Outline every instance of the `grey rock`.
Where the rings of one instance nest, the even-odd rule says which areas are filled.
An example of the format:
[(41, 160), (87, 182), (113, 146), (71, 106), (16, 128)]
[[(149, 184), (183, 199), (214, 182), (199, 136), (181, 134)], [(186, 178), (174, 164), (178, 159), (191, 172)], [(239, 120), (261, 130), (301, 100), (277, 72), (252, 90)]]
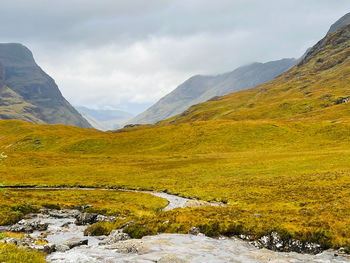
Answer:
[(83, 225), (92, 224), (97, 222), (97, 218), (98, 214), (94, 213), (81, 213), (83, 214), (79, 214), (76, 218), (75, 224), (78, 225)]
[(88, 239), (87, 239), (74, 238), (70, 239), (61, 244), (62, 245), (68, 246), (70, 250), (71, 248), (72, 250), (72, 248), (84, 245), (88, 245)]
[(350, 24), (350, 13), (348, 13), (342, 17), (333, 24), (330, 28), (327, 34), (331, 34), (337, 31), (343, 27)]
[(196, 235), (200, 234), (200, 231), (195, 227), (191, 227), (191, 228), (188, 233), (192, 235)]
[(31, 233), (34, 231), (46, 231), (48, 227), (48, 223), (42, 223), (39, 221), (33, 221), (21, 220), (16, 224), (10, 227), (9, 230), (12, 232), (20, 232)]
[(102, 244), (106, 244), (110, 245), (120, 241), (129, 240), (130, 238), (130, 236), (126, 233), (122, 233), (124, 232), (120, 229), (116, 230), (111, 231), (110, 235), (102, 242)]
[(322, 252), (322, 249), (320, 245), (312, 243), (307, 243), (309, 242), (304, 243), (299, 240), (293, 239), (286, 240), (282, 240), (278, 233), (277, 232), (273, 232), (269, 235), (261, 237), (258, 241), (252, 242), (250, 243), (259, 248), (266, 248), (274, 251), (295, 252), (301, 253), (316, 254)]
[(116, 217), (112, 216), (97, 215), (96, 221), (99, 222), (103, 221), (110, 222), (116, 219)]
[(65, 252), (69, 250), (70, 250), (69, 246), (62, 244), (57, 244), (56, 247), (56, 251), (59, 252)]
[(48, 210), (47, 213), (50, 217), (57, 218), (75, 218), (81, 214), (82, 213), (78, 210), (74, 209), (69, 209), (65, 210)]
[(44, 253), (49, 254), (50, 254), (56, 251), (56, 245), (54, 244), (49, 243), (49, 244), (44, 245), (43, 250)]

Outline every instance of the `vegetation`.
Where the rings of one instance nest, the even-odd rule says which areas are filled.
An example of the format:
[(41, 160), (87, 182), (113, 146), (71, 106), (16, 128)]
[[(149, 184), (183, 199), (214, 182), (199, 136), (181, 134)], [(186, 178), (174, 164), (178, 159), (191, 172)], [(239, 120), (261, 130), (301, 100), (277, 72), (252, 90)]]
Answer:
[(24, 250), (19, 248), (14, 245), (10, 244), (4, 244), (0, 243), (0, 262), (13, 263), (42, 263), (46, 262), (44, 258), (44, 254), (33, 251)]
[[(148, 125), (104, 133), (99, 131), (60, 125), (35, 125), (13, 120), (0, 121), (0, 150), (6, 151), (9, 156), (0, 167), (0, 173), (7, 185), (56, 186), (85, 186), (157, 190), (210, 201), (220, 201), (227, 203), (227, 207), (218, 208), (208, 207), (159, 212), (166, 204), (157, 198), (150, 202), (148, 195), (138, 195), (134, 193), (121, 201), (122, 192), (106, 197), (106, 192), (96, 192), (96, 196), (84, 195), (85, 191), (70, 190), (59, 190), (45, 199), (51, 205), (69, 205), (91, 203), (98, 212), (130, 216), (137, 222), (126, 229), (134, 237), (161, 232), (187, 232), (190, 227), (196, 226), (208, 235), (245, 233), (257, 237), (276, 229), (285, 236), (321, 243), (325, 247), (350, 247), (350, 104), (345, 103), (349, 93), (350, 69), (349, 40), (342, 35), (350, 32), (350, 27), (331, 35), (312, 50), (313, 57), (307, 57), (301, 64), (274, 80), (256, 88), (228, 95), (218, 100), (196, 105), (183, 114), (155, 125)], [(8, 190), (1, 198), (4, 209), (15, 209), (13, 215), (18, 215), (17, 211), (29, 207), (17, 207), (19, 200), (23, 200), (34, 208), (44, 204), (40, 197), (44, 192), (27, 190), (19, 191)], [(118, 222), (93, 225), (89, 231), (97, 233), (106, 233), (123, 222)], [(8, 222), (15, 219), (2, 219)]]
[(167, 205), (167, 201), (161, 198), (146, 194), (140, 193), (120, 191), (88, 190), (32, 190), (24, 189), (20, 190), (9, 189), (4, 193), (0, 194), (0, 225), (12, 224), (18, 221), (26, 214), (38, 211), (38, 209), (43, 207), (48, 208), (70, 208), (83, 207), (87, 205), (93, 205), (85, 210), (87, 212), (97, 212), (101, 214), (122, 217), (129, 220), (135, 217), (150, 216), (154, 215)]

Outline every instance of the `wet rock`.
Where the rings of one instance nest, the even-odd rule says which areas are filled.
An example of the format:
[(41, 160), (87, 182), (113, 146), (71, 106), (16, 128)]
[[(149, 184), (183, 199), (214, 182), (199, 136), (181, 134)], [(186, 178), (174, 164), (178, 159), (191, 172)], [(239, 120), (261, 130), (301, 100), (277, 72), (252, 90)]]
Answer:
[(123, 230), (117, 229), (119, 230), (113, 230), (110, 234), (101, 244), (106, 244), (110, 245), (120, 241), (129, 240), (130, 238), (130, 236), (122, 231)]
[(61, 227), (65, 228), (69, 227), (69, 225), (73, 223), (70, 222), (67, 222), (63, 224), (62, 225)]
[(88, 245), (88, 239), (81, 239), (77, 238), (74, 238), (70, 239), (64, 242), (65, 243), (61, 244), (69, 247), (69, 249), (73, 249), (72, 248), (84, 245)]
[(33, 221), (21, 220), (16, 224), (11, 226), (9, 229), (10, 232), (20, 232), (31, 233), (34, 231), (46, 231), (48, 227), (48, 223), (42, 223), (39, 221)]
[(62, 244), (57, 244), (56, 247), (56, 251), (59, 252), (65, 252), (69, 250), (70, 250), (69, 246)]
[(188, 233), (192, 235), (196, 235), (200, 234), (200, 232), (196, 227), (192, 227), (189, 231)]
[(92, 213), (81, 213), (83, 214), (79, 214), (76, 218), (75, 224), (78, 225), (83, 225), (92, 224), (97, 222), (97, 218), (98, 214)]

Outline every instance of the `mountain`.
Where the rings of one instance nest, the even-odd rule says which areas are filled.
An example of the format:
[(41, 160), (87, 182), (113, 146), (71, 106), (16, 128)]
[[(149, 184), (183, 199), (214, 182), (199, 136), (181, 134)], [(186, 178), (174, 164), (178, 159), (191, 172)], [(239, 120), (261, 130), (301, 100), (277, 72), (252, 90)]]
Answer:
[(30, 50), (23, 45), (10, 43), (11, 44), (0, 44), (0, 118), (5, 119), (14, 119), (23, 120), (34, 123), (65, 124), (90, 128), (91, 126), (64, 98), (58, 88), (53, 79), (42, 70), (36, 63)]
[(345, 26), (350, 24), (350, 13), (348, 13), (342, 17), (331, 26), (327, 34), (331, 34), (335, 32)]
[(123, 124), (127, 122), (129, 120), (134, 117), (134, 115), (130, 113), (124, 111), (118, 110), (96, 110), (81, 106), (77, 106), (76, 108), (89, 122), (94, 128), (105, 131), (117, 129), (123, 126)]
[(208, 100), (216, 96), (219, 96), (231, 93), (237, 91), (250, 88), (268, 81), (281, 74), (288, 69), (296, 64), (296, 59), (283, 59), (266, 63), (256, 63), (238, 68), (231, 72), (215, 76), (203, 76), (199, 75), (192, 77), (179, 86), (173, 91), (161, 99), (155, 104), (145, 111), (128, 122), (130, 123), (141, 124), (157, 122), (183, 112), (191, 106)]
[(210, 101), (193, 106), (183, 113), (165, 121), (161, 124), (170, 124), (186, 122), (214, 120), (266, 120), (277, 119), (285, 121), (293, 121), (298, 120), (302, 121), (339, 120), (346, 119), (350, 112), (350, 109), (347, 103), (350, 98), (350, 87), (348, 84), (350, 81), (350, 24), (333, 33), (327, 35), (310, 50), (298, 65), (271, 81), (251, 89), (234, 93), (218, 98), (214, 101)]

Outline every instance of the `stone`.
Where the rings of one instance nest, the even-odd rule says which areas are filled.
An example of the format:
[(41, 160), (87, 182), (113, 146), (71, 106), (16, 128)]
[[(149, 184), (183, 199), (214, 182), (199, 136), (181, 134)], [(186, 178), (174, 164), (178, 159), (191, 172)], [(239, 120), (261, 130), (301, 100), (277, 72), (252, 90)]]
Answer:
[(69, 250), (70, 250), (69, 246), (62, 244), (57, 244), (56, 247), (56, 251), (59, 252), (65, 252)]
[(130, 238), (130, 236), (126, 233), (122, 233), (124, 232), (120, 229), (116, 230), (111, 231), (110, 235), (106, 238), (104, 242), (101, 243), (104, 244), (108, 244), (110, 245), (120, 241), (129, 240)]
[(88, 239), (81, 239), (77, 238), (73, 238), (68, 240), (61, 244), (69, 247), (69, 249), (73, 249), (72, 248), (84, 245), (88, 245)]
[(50, 254), (56, 251), (56, 245), (54, 244), (49, 243), (49, 244), (44, 245), (43, 250), (44, 253), (49, 254)]
[(75, 224), (78, 225), (83, 225), (92, 224), (97, 222), (97, 218), (98, 214), (92, 213), (81, 213), (83, 214), (79, 214), (76, 218)]
[(73, 209), (68, 209), (66, 210), (48, 210), (48, 215), (55, 218), (74, 218), (78, 217), (81, 213), (80, 211)]
[(14, 232), (20, 232), (31, 233), (34, 231), (46, 231), (48, 227), (48, 223), (42, 223), (39, 221), (33, 221), (31, 222), (26, 220), (22, 220), (17, 223), (18, 224), (12, 225), (9, 229), (9, 231)]
[(112, 216), (97, 215), (96, 221), (99, 222), (103, 221), (110, 222), (116, 219), (116, 217)]
[(191, 227), (191, 228), (188, 233), (192, 235), (197, 235), (201, 232), (195, 227)]

